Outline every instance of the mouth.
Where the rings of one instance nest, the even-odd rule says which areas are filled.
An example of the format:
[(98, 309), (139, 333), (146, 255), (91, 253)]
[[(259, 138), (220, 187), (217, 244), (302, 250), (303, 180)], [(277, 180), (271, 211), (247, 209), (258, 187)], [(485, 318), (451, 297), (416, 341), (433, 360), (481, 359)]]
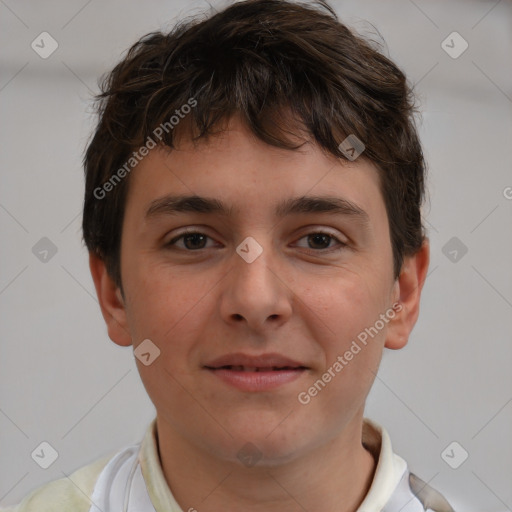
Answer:
[(304, 370), (308, 368), (301, 366), (294, 367), (290, 366), (286, 366), (278, 367), (280, 366), (264, 367), (254, 367), (239, 365), (225, 365), (218, 367), (212, 367), (206, 366), (204, 367), (210, 370), (226, 370), (238, 372), (268, 372), (285, 371)]
[(232, 354), (217, 359), (205, 365), (204, 369), (224, 384), (242, 391), (254, 392), (269, 391), (278, 388), (296, 380), (308, 370), (307, 366), (279, 355), (273, 354), (257, 356), (251, 356), (240, 354)]

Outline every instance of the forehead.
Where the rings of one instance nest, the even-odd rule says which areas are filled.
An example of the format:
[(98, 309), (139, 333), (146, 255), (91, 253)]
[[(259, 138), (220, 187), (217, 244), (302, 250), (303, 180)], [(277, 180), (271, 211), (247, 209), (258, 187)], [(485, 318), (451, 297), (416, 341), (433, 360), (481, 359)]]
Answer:
[[(292, 204), (293, 200), (300, 197), (330, 197), (332, 205), (337, 197), (342, 208), (362, 211), (362, 216), (375, 217), (386, 216), (383, 199), (380, 190), (378, 170), (372, 163), (361, 157), (353, 162), (343, 161), (323, 151), (316, 143), (308, 142), (300, 149), (290, 150), (274, 147), (260, 140), (238, 118), (232, 118), (222, 132), (194, 144), (189, 140), (182, 137), (176, 149), (164, 148), (154, 149), (132, 171), (127, 202), (127, 210), (135, 207), (140, 215), (159, 209), (156, 203), (165, 201), (165, 196), (198, 197), (217, 199), (201, 206), (196, 202), (197, 209), (204, 208), (206, 213), (237, 216), (246, 212), (252, 215), (265, 211), (277, 217), (287, 213), (298, 213), (301, 207), (295, 203), (295, 210)], [(302, 203), (303, 212), (307, 214), (308, 206)]]

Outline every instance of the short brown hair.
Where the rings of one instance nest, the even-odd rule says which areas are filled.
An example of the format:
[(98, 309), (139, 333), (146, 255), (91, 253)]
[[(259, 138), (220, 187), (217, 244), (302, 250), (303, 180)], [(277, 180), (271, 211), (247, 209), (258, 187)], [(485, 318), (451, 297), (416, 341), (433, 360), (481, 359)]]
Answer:
[(178, 23), (170, 33), (154, 32), (146, 35), (131, 47), (126, 56), (103, 80), (97, 102), (99, 121), (84, 158), (86, 180), (83, 219), (83, 236), (88, 249), (103, 259), (110, 275), (122, 290), (120, 270), (120, 245), (126, 195), (129, 184), (127, 162), (134, 158), (134, 152), (149, 141), (159, 126), (164, 128), (158, 143), (173, 148), (177, 130), (173, 130), (169, 119), (193, 100), (195, 104), (178, 127), (191, 126), (190, 139), (194, 141), (209, 136), (220, 121), (239, 115), (256, 136), (268, 144), (291, 150), (300, 148), (284, 136), (290, 127), (283, 126), (284, 111), (291, 112), (297, 125), (333, 156), (348, 160), (339, 145), (348, 135), (354, 135), (366, 145), (363, 156), (377, 165), (381, 189), (389, 220), (395, 278), (399, 277), (404, 257), (415, 254), (420, 248), (425, 237), (420, 210), (423, 199), (426, 168), (414, 120), (415, 109), (413, 92), (401, 70), (370, 43), (341, 23), (326, 1), (310, 2), (308, 6), (283, 0), (246, 0), (234, 4), (202, 21), (195, 18)]

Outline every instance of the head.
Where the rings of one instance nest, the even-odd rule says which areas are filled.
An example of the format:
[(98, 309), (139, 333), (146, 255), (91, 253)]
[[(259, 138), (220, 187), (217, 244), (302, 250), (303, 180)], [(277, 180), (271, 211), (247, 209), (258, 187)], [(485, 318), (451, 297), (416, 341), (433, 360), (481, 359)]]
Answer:
[[(84, 240), (89, 251), (91, 270), (110, 338), (119, 345), (136, 347), (147, 338), (161, 353), (148, 367), (137, 360), (141, 377), (162, 421), (175, 433), (219, 457), (235, 460), (237, 451), (249, 439), (276, 460), (287, 460), (340, 433), (362, 410), (385, 347), (403, 348), (417, 319), (420, 295), (428, 265), (428, 242), (423, 229), (420, 210), (424, 194), (425, 165), (415, 125), (412, 92), (403, 73), (375, 47), (344, 26), (325, 2), (310, 6), (278, 0), (248, 0), (233, 5), (205, 19), (182, 22), (169, 33), (151, 33), (137, 42), (103, 82), (103, 93), (98, 97), (99, 121), (84, 160), (86, 183), (83, 223)], [(304, 367), (293, 381), (267, 391), (241, 390), (225, 383), (209, 366), (217, 358), (236, 353), (248, 355), (280, 354)], [(340, 144), (349, 136), (363, 142), (365, 150), (353, 161)], [(297, 410), (269, 437), (269, 432), (292, 407)]]

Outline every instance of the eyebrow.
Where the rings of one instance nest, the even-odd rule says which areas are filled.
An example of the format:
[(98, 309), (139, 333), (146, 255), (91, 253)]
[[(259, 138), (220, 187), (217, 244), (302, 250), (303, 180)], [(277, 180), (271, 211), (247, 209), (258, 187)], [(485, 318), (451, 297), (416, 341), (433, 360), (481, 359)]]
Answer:
[[(274, 215), (279, 218), (294, 214), (329, 213), (335, 215), (341, 215), (353, 218), (364, 227), (370, 227), (370, 219), (368, 213), (356, 204), (349, 200), (334, 196), (302, 196), (287, 199), (277, 205), (274, 211)], [(225, 203), (217, 199), (192, 195), (168, 195), (152, 201), (144, 216), (148, 219), (163, 215), (172, 215), (184, 213), (216, 214), (225, 217), (231, 216), (236, 211), (233, 206), (228, 207)]]

